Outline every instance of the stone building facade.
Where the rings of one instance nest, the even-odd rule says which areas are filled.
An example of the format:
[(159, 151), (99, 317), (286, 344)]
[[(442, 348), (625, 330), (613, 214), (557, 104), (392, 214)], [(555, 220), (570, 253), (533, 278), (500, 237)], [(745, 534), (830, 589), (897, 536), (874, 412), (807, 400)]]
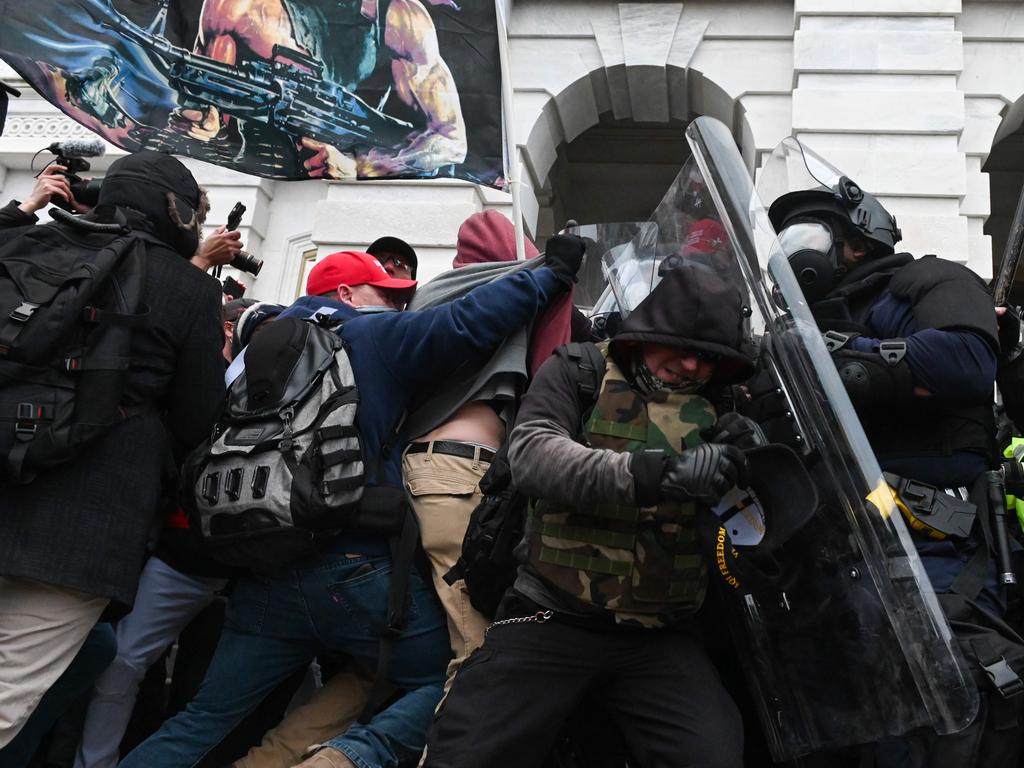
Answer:
[[(903, 247), (916, 254), (933, 253), (965, 263), (987, 278), (1000, 254), (1024, 175), (1024, 1), (1015, 0), (686, 0), (682, 2), (602, 2), (598, 0), (507, 0), (517, 152), (522, 171), (523, 212), (528, 232), (541, 242), (569, 217), (584, 222), (645, 219), (689, 153), (682, 135), (687, 122), (699, 115), (714, 116), (729, 126), (752, 174), (780, 139), (794, 133), (881, 199), (897, 215), (904, 234)], [(509, 195), (463, 182), (274, 182), (195, 162), (192, 170), (212, 194), (211, 224), (221, 223), (236, 200), (248, 206), (242, 227), (249, 249), (267, 261), (259, 280), (247, 279), (256, 298), (286, 302), (298, 294), (306, 271), (318, 257), (342, 248), (363, 246), (384, 233), (403, 237), (420, 251), (422, 278), (443, 271), (452, 256), (459, 222), (475, 211), (491, 207), (512, 214)], [(31, 187), (31, 155), (53, 140), (87, 133), (27, 90), (13, 102), (0, 146), (0, 199), (20, 196)], [(120, 151), (113, 148), (93, 166), (101, 172)], [(17, 87), (18, 77), (2, 66), (0, 76)]]

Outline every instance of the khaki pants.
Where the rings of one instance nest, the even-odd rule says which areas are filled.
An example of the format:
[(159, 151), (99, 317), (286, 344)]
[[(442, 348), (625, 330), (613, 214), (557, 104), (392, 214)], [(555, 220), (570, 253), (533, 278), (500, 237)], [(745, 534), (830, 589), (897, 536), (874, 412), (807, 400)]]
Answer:
[(41, 698), (70, 664), (108, 603), (107, 599), (24, 579), (0, 577), (0, 749), (13, 740), (37, 706)]
[(422, 545), (431, 564), (434, 585), (447, 616), (453, 656), (447, 672), (446, 693), (455, 674), (467, 656), (482, 644), (489, 622), (472, 607), (464, 582), (460, 581), (449, 587), (442, 577), (458, 560), (471, 514), (482, 498), (478, 482), (489, 467), (488, 462), (429, 452), (406, 454), (403, 458), (403, 478), (413, 497), (414, 511), (419, 522)]
[(249, 751), (246, 756), (234, 763), (234, 768), (288, 768), (298, 763), (309, 747), (343, 733), (357, 718), (365, 705), (372, 682), (372, 672), (364, 674), (346, 670), (336, 674), (316, 692), (309, 702), (289, 713), (281, 723), (265, 735), (260, 744)]

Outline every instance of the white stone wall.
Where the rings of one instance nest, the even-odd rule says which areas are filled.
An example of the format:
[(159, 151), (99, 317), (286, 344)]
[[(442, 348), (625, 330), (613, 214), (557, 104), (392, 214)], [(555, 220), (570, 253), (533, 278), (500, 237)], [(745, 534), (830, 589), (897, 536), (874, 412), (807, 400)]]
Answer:
[[(898, 215), (908, 250), (961, 260), (985, 276), (991, 273), (991, 244), (982, 229), (990, 210), (988, 177), (981, 170), (995, 140), (1024, 122), (1024, 4), (1016, 0), (692, 0), (681, 2), (616, 3), (591, 0), (508, 0), (518, 159), (522, 168), (524, 216), (529, 232), (554, 229), (544, 195), (559, 147), (598, 123), (600, 114), (654, 124), (708, 114), (729, 125), (752, 172), (779, 140), (793, 131), (876, 195)], [(258, 298), (285, 302), (293, 298), (309, 265), (303, 254), (364, 246), (383, 233), (406, 238), (421, 254), (421, 277), (428, 278), (448, 267), (459, 223), (474, 211), (495, 207), (511, 215), (511, 200), (506, 194), (460, 182), (270, 182), (201, 163), (191, 166), (212, 197), (211, 227), (221, 222), (236, 199), (248, 206), (242, 229), (250, 248), (267, 261), (261, 278), (247, 280)], [(0, 200), (24, 194), (30, 186), (29, 156), (53, 139), (85, 133), (28, 91), (11, 105), (7, 131), (0, 139)], [(96, 166), (101, 172), (119, 152), (113, 148)], [(0, 77), (18, 83), (12, 71), (0, 67)]]

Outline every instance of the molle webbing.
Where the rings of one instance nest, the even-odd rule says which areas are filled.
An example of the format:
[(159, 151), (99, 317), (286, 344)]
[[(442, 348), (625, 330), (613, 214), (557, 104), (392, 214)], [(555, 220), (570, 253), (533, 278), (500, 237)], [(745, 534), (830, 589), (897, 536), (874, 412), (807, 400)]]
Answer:
[[(701, 603), (707, 583), (707, 572), (692, 523), (696, 512), (694, 503), (666, 503), (646, 508), (613, 503), (598, 504), (585, 509), (568, 507), (540, 500), (531, 509), (528, 531), (532, 566), (550, 582), (579, 599), (624, 614), (664, 615), (695, 610)], [(701, 442), (698, 432), (715, 421), (715, 411), (709, 402), (699, 396), (659, 393), (655, 402), (645, 402), (633, 389), (610, 357), (595, 407), (587, 420), (585, 437), (594, 448), (631, 452), (650, 448), (663, 450), (670, 456)]]

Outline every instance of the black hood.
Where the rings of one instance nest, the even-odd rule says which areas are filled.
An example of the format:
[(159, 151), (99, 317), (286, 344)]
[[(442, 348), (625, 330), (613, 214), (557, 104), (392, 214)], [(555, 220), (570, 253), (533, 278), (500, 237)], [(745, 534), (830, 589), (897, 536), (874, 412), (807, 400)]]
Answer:
[(99, 204), (110, 204), (136, 211), (144, 216), (150, 232), (165, 242), (185, 257), (191, 257), (196, 252), (200, 230), (208, 208), (205, 196), (189, 170), (179, 160), (168, 154), (150, 151), (140, 151), (115, 160), (103, 180), (99, 197)]
[(730, 384), (744, 380), (753, 374), (755, 367), (751, 347), (744, 334), (744, 304), (742, 295), (738, 288), (726, 282), (709, 270), (685, 265), (669, 271), (648, 297), (626, 318), (621, 331), (611, 339), (617, 355), (627, 342), (638, 343), (648, 342), (687, 349), (711, 351), (721, 355), (711, 381), (717, 384)]

